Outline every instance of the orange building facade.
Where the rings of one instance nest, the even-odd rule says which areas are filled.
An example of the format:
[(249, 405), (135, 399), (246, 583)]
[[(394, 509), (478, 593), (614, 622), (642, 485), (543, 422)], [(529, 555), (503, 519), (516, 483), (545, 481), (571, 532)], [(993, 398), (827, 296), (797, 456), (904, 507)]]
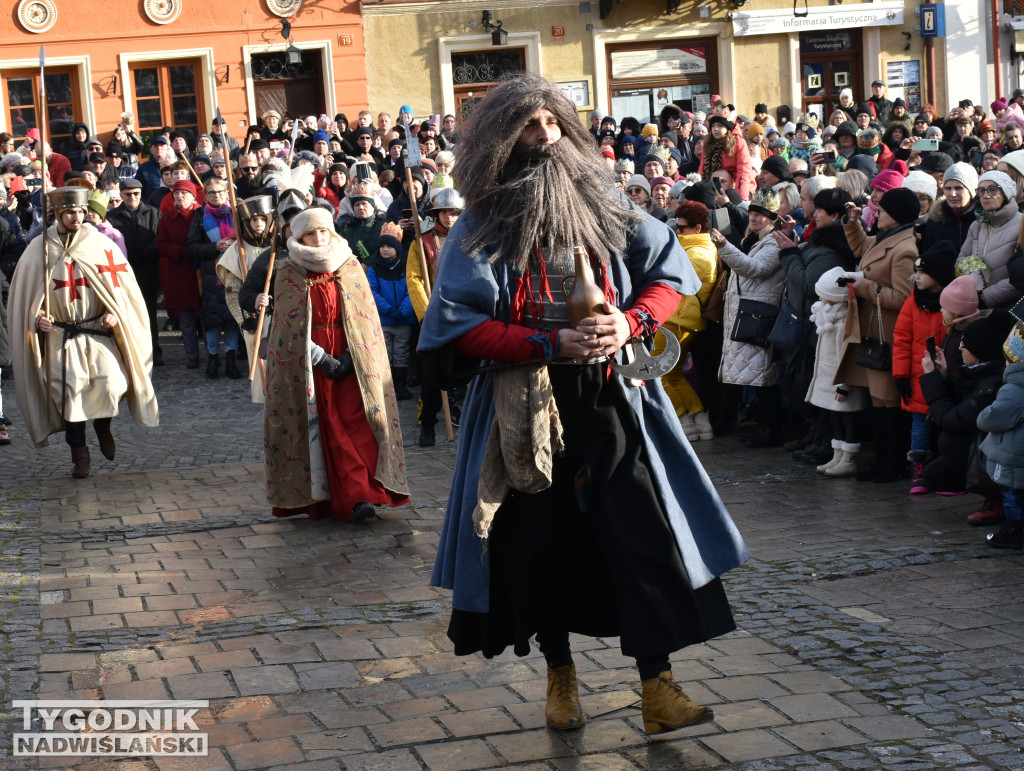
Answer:
[(298, 0), (107, 0), (89, 3), (72, 0), (13, 0), (13, 12), (0, 17), (0, 129), (20, 138), (37, 125), (41, 112), (39, 55), (44, 46), (48, 114), (47, 137), (57, 150), (70, 138), (73, 123), (82, 122), (105, 144), (126, 111), (134, 116), (135, 129), (144, 139), (165, 126), (173, 126), (191, 137), (208, 131), (219, 107), (229, 134), (237, 138), (268, 108), (299, 115), (346, 113), (352, 122), (368, 101), (363, 34), (358, 0), (302, 3)]

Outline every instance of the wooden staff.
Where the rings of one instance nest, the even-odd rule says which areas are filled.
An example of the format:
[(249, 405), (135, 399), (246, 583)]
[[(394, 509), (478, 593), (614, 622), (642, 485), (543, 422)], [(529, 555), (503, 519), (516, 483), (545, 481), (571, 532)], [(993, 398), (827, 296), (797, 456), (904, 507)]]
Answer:
[[(414, 224), (415, 239), (419, 250), (419, 260), (428, 301), (431, 295), (431, 287), (426, 256), (423, 244), (423, 240), (418, 209), (418, 201), (415, 196), (414, 182), (411, 167), (408, 163), (408, 154), (405, 169), (407, 186), (412, 204), (412, 217)], [(455, 438), (447, 392), (441, 390), (442, 410), (445, 422), (446, 434), (448, 441), (454, 441)], [(416, 141), (414, 137), (409, 140), (407, 135), (407, 141)]]
[[(41, 113), (40, 118), (37, 122), (40, 134), (39, 145), (39, 154), (41, 162), (41, 205), (43, 236), (43, 251), (45, 271), (44, 312), (46, 316), (50, 316), (51, 304), (50, 300), (51, 290), (50, 286), (52, 270), (50, 264), (48, 254), (48, 239), (47, 234), (49, 226), (48, 217), (48, 205), (47, 190), (48, 172), (46, 156), (46, 127), (48, 116), (48, 104), (45, 83), (45, 55), (44, 46), (41, 46), (39, 59), (40, 63), (40, 76), (39, 85), (40, 91)], [(47, 367), (47, 377), (49, 380), (49, 367)]]
[(201, 179), (188, 159), (186, 154), (182, 152), (181, 158), (186, 164), (190, 172), (195, 179), (200, 188), (204, 185)]
[[(255, 339), (253, 360), (250, 364), (249, 380), (252, 381), (254, 377), (256, 366), (256, 362), (260, 361), (259, 350), (262, 338), (262, 330), (265, 318), (266, 306), (262, 306), (259, 312)], [(264, 284), (263, 293), (268, 295), (275, 265), (277, 244), (277, 235), (275, 231), (273, 239), (273, 244), (268, 266), (267, 275)], [(264, 384), (266, 383), (264, 374)]]

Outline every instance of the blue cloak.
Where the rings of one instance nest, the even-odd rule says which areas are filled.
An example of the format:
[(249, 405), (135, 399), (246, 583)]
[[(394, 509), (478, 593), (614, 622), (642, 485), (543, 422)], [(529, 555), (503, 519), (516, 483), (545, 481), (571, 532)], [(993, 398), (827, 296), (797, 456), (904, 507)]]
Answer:
[[(749, 551), (716, 491), (684, 435), (672, 404), (659, 381), (653, 380), (638, 388), (623, 386), (644, 434), (646, 453), (657, 492), (662, 501), (691, 584), (695, 590), (749, 559)], [(491, 374), (482, 374), (471, 380), (461, 415), (457, 460), (431, 584), (453, 590), (454, 609), (486, 614), (489, 602), (489, 566), (486, 542), (476, 535), (472, 517), (477, 501), (477, 487), (485, 447), (494, 416)], [(515, 275), (505, 261), (491, 265), (492, 251), (485, 249), (472, 258), (462, 250), (463, 237), (474, 229), (476, 216), (468, 210), (452, 227), (444, 249), (419, 338), (419, 351), (435, 350), (454, 341), (490, 318), (509, 322)], [(629, 234), (626, 254), (612, 261), (609, 272), (620, 309), (629, 310), (640, 292), (651, 283), (662, 283), (685, 295), (695, 295), (701, 283), (674, 233), (664, 224), (647, 215)]]

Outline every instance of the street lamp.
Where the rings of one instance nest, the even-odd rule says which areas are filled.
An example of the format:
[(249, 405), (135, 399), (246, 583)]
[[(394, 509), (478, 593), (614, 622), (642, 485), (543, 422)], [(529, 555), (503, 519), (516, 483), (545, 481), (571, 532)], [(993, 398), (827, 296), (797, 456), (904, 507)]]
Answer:
[(502, 21), (498, 20), (494, 23), (492, 23), (493, 14), (488, 10), (482, 11), (482, 25), (485, 30), (491, 32), (493, 46), (508, 46), (508, 32), (502, 26)]

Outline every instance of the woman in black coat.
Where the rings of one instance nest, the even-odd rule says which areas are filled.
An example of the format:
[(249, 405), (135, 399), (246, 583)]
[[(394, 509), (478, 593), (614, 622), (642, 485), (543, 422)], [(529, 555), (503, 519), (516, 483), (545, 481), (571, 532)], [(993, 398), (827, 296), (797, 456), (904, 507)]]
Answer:
[(235, 241), (234, 217), (227, 200), (228, 194), (225, 181), (213, 176), (203, 185), (207, 203), (193, 215), (185, 251), (199, 267), (202, 282), (201, 313), (208, 355), (206, 374), (209, 379), (218, 376), (220, 336), (223, 330), (226, 354), (225, 373), (229, 378), (236, 379), (242, 376), (236, 365), (236, 355), (240, 339), (240, 331), (225, 301), (225, 289), (216, 272), (216, 264), (220, 257)]
[(782, 383), (793, 409), (799, 411), (808, 421), (808, 429), (803, 438), (794, 443), (803, 454), (800, 458), (817, 464), (831, 458), (831, 419), (820, 410), (804, 401), (814, 370), (816, 335), (810, 320), (811, 308), (818, 298), (814, 287), (823, 274), (837, 266), (850, 271), (856, 270), (857, 259), (848, 245), (841, 221), (851, 197), (843, 188), (828, 188), (818, 192), (813, 198), (815, 227), (807, 243), (799, 247), (797, 240), (777, 231), (775, 237), (781, 247), (780, 260), (785, 272), (783, 308), (786, 302), (804, 322), (804, 339), (797, 349), (788, 356)]

